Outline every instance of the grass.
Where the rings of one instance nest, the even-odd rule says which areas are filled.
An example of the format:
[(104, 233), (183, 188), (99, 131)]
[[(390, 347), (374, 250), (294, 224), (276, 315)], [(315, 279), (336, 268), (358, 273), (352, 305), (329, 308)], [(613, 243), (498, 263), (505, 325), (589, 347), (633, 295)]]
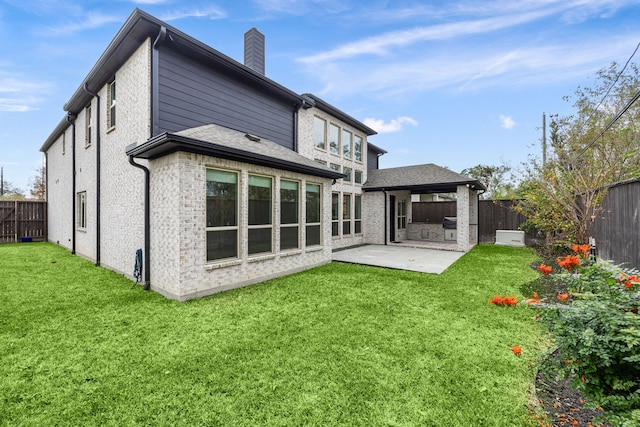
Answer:
[[(102, 269), (49, 243), (0, 245), (0, 425), (120, 426), (127, 425), (256, 425), (513, 426), (528, 425), (526, 406), (534, 376), (534, 362), (542, 347), (541, 334), (526, 307), (495, 307), (486, 301), (495, 294), (517, 294), (520, 286), (538, 275), (527, 266), (536, 258), (531, 250), (493, 246), (478, 246), (440, 276), (336, 263), (272, 281), (181, 304), (135, 286), (124, 277)], [(515, 357), (509, 349), (515, 342), (523, 348), (523, 356)]]

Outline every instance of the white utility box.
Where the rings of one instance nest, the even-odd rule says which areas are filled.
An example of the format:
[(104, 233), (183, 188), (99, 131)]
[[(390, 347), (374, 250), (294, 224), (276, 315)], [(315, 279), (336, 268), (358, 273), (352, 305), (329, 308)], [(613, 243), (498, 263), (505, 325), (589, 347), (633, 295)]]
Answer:
[(496, 237), (495, 244), (499, 245), (503, 245), (521, 247), (525, 247), (525, 235), (524, 231), (514, 230), (496, 230)]

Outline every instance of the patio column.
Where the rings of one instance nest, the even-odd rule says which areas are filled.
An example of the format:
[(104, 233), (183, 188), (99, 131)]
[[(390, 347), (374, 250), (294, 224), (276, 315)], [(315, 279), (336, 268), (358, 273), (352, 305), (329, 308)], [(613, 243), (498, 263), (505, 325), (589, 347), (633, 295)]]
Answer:
[(477, 244), (478, 222), (478, 207), (477, 192), (466, 185), (459, 185), (457, 188), (457, 250), (467, 252)]

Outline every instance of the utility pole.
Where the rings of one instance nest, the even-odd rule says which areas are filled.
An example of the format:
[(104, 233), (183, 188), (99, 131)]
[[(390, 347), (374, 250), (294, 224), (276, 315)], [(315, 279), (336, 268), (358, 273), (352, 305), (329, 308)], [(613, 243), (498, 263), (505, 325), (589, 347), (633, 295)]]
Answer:
[(542, 141), (542, 162), (543, 168), (546, 164), (546, 153), (547, 149), (546, 136), (546, 116), (544, 112), (543, 111), (542, 122), (542, 128), (543, 132)]

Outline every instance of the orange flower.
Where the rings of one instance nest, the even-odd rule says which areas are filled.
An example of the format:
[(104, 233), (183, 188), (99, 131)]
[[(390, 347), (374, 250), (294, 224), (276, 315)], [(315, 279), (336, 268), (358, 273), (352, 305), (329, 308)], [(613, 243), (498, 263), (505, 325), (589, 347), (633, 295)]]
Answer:
[(569, 255), (563, 258), (557, 258), (557, 263), (558, 263), (560, 267), (567, 269), (568, 271), (577, 266), (580, 264), (579, 258), (577, 256), (573, 255)]
[(536, 291), (535, 293), (534, 291), (533, 298), (528, 299), (524, 300), (530, 305), (535, 305), (539, 303), (539, 297)]
[(513, 296), (505, 296), (503, 300), (503, 304), (506, 305), (513, 306), (517, 305), (517, 301), (515, 295), (511, 295)]
[(521, 355), (522, 351), (521, 347), (520, 346), (516, 344), (511, 347), (511, 351), (512, 351), (514, 355), (519, 356)]
[(572, 244), (572, 249), (575, 253), (586, 256), (589, 253), (590, 249), (590, 245), (588, 244), (580, 245), (574, 244), (573, 246)]
[(551, 273), (552, 269), (552, 267), (544, 264), (540, 264), (538, 267), (538, 270), (545, 276)]
[(489, 301), (490, 303), (496, 305), (503, 305), (503, 300), (502, 296), (498, 295), (496, 295), (491, 299)]
[(566, 301), (568, 299), (569, 295), (568, 293), (560, 293), (559, 295), (558, 293), (557, 299), (560, 301)]

